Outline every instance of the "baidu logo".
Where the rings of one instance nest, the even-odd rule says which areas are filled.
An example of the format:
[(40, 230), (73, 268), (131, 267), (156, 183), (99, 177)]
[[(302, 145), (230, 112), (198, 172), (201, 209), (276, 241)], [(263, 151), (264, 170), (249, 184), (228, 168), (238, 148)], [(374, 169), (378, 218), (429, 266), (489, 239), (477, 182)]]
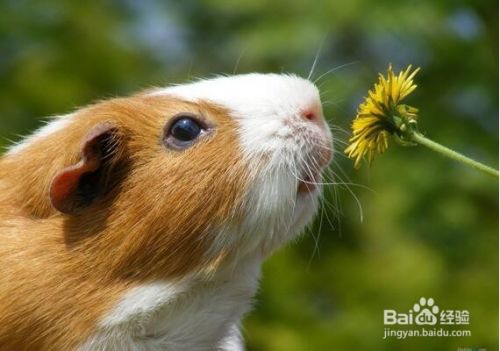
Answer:
[(435, 304), (434, 299), (430, 298), (427, 299), (423, 297), (419, 299), (419, 303), (415, 303), (412, 310), (416, 313), (415, 318), (415, 323), (418, 325), (436, 325), (438, 320), (439, 307)]
[(407, 325), (434, 326), (438, 324), (443, 325), (460, 325), (469, 324), (469, 310), (448, 310), (440, 309), (433, 298), (421, 297), (407, 313), (389, 309), (384, 310), (384, 325)]
[[(433, 298), (422, 297), (406, 312), (389, 309), (384, 310), (384, 334), (383, 339), (393, 338), (404, 339), (414, 337), (456, 337), (471, 336), (471, 330), (463, 327), (470, 324), (470, 319), (469, 310), (460, 310), (444, 309), (438, 306)], [(452, 328), (446, 328), (447, 325), (452, 325)]]

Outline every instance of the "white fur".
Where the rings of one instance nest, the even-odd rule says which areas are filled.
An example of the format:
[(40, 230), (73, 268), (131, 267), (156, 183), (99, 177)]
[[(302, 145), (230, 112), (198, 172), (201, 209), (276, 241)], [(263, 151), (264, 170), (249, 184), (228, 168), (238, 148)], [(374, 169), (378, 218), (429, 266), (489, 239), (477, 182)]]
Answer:
[(249, 310), (252, 297), (256, 291), (260, 274), (260, 258), (254, 257), (241, 261), (236, 270), (226, 270), (218, 273), (209, 280), (199, 277), (186, 277), (180, 282), (158, 282), (137, 287), (130, 290), (100, 324), (97, 332), (78, 349), (82, 351), (113, 350), (120, 351), (168, 351), (173, 350), (208, 351), (216, 350), (227, 351), (243, 351), (238, 325), (242, 315)]
[(139, 316), (141, 317), (169, 303), (173, 298), (187, 289), (187, 285), (183, 282), (173, 283), (161, 282), (156, 282), (131, 289), (124, 298), (120, 301), (111, 314), (107, 316), (100, 324), (105, 328), (111, 328), (118, 327), (124, 324), (129, 324), (129, 326), (134, 324), (134, 319), (137, 318), (136, 324), (133, 329), (140, 329), (144, 327), (140, 322)]
[(68, 126), (72, 119), (72, 115), (65, 115), (67, 116), (56, 117), (46, 122), (46, 124), (38, 129), (31, 135), (17, 143), (8, 148), (6, 155), (13, 155), (18, 153), (22, 151), (35, 142), (63, 129)]
[(295, 120), (300, 120), (300, 113), (306, 110), (321, 108), (319, 91), (312, 82), (293, 75), (265, 74), (253, 73), (198, 81), (190, 84), (181, 85), (158, 90), (155, 94), (175, 95), (189, 101), (208, 100), (229, 109), (233, 117), (239, 122), (241, 127), (240, 132), (243, 150), (248, 157), (252, 158), (258, 153), (275, 150), (281, 147), (283, 138), (291, 136), (294, 130), (284, 122)]

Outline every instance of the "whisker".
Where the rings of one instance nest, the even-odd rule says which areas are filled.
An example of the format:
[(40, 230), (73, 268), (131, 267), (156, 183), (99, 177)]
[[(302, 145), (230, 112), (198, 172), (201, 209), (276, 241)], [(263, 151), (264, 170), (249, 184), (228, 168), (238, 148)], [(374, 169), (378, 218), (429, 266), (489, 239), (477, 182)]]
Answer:
[(317, 64), (321, 50), (322, 50), (323, 44), (325, 39), (323, 38), (320, 43), (318, 48), (316, 52), (315, 59), (314, 57), (313, 63), (309, 72), (308, 77), (307, 75), (307, 80), (310, 80), (313, 74)]
[(232, 74), (235, 75), (239, 66), (241, 60), (246, 50), (246, 47), (242, 49), (235, 63)]
[(325, 76), (338, 70), (355, 64), (359, 63), (359, 60), (355, 60), (355, 61), (350, 62), (333, 68), (324, 73), (315, 79), (313, 83), (316, 84), (319, 80)]
[[(326, 209), (335, 214), (336, 220), (340, 220), (338, 215), (338, 211), (337, 208), (329, 203), (327, 198), (324, 193), (325, 189), (325, 188), (328, 189), (328, 187), (322, 187), (322, 193), (320, 199), (321, 213), (323, 214), (325, 210)], [(316, 158), (311, 156), (310, 159), (316, 169), (320, 169), (322, 167), (320, 167)], [(326, 216), (327, 221), (330, 226), (334, 231), (336, 227), (334, 223), (333, 224), (329, 217), (330, 216)], [(319, 230), (318, 239), (321, 232), (321, 227)], [(319, 219), (321, 220), (320, 225), (322, 225), (322, 218)]]
[(349, 180), (349, 182), (345, 182), (342, 178), (342, 177), (337, 174), (336, 175), (337, 178), (341, 180), (340, 184), (341, 188), (346, 189), (355, 201), (357, 205), (359, 212), (360, 217), (360, 221), (363, 222), (364, 214), (364, 213), (361, 202), (358, 197), (355, 193), (351, 188), (352, 187), (358, 187), (366, 190), (373, 191), (375, 191), (374, 190), (367, 186), (351, 182), (345, 172), (340, 165), (335, 161), (337, 160), (333, 160), (333, 164), (338, 167), (338, 168), (343, 175)]

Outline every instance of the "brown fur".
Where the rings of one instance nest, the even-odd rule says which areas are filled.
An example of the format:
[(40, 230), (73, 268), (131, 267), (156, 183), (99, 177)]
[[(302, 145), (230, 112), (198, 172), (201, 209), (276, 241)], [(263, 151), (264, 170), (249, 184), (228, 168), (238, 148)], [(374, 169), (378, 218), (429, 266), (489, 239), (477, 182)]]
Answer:
[[(235, 123), (224, 109), (208, 103), (189, 103), (172, 98), (140, 94), (133, 97), (102, 102), (76, 112), (69, 126), (29, 145), (20, 152), (4, 156), (0, 162), (0, 350), (71, 350), (87, 338), (103, 315), (113, 307), (128, 288), (156, 279), (172, 279), (221, 263), (224, 251), (207, 258), (206, 252), (212, 243), (214, 231), (238, 213), (238, 205), (245, 190), (245, 167), (242, 163), (238, 147)], [(49, 191), (52, 180), (57, 172), (80, 161), (82, 140), (96, 124), (110, 122), (118, 128), (120, 141), (110, 176), (113, 186), (108, 193), (77, 215), (63, 215), (51, 207)], [(213, 133), (202, 139), (189, 149), (180, 152), (168, 149), (160, 142), (165, 123), (178, 112), (189, 112), (203, 116), (216, 126)]]

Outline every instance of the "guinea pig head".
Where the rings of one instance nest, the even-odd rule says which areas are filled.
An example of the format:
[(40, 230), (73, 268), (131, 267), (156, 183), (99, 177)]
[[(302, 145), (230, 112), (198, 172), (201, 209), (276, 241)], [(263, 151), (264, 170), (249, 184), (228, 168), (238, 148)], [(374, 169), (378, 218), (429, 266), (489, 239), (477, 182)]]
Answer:
[(293, 75), (263, 74), (247, 74), (211, 79), (160, 90), (153, 94), (163, 96), (176, 96), (191, 102), (215, 104), (225, 110), (235, 129), (234, 139), (230, 147), (237, 154), (240, 176), (239, 193), (234, 213), (219, 230), (211, 248), (215, 252), (228, 248), (240, 255), (257, 250), (265, 255), (300, 233), (317, 212), (321, 186), (322, 173), (332, 158), (332, 136), (323, 115), (319, 92), (312, 82)]
[[(52, 205), (63, 214), (67, 246), (81, 252), (90, 252), (97, 267), (100, 259), (109, 273), (121, 276), (173, 276), (217, 266), (227, 258), (255, 253), (266, 255), (300, 232), (316, 213), (321, 189), (321, 175), (331, 158), (331, 135), (323, 116), (318, 90), (311, 82), (295, 76), (268, 74), (250, 74), (199, 81), (194, 83), (150, 91), (129, 98), (109, 100), (75, 113), (65, 130), (72, 130), (72, 142), (78, 141), (77, 156), (67, 158), (52, 179), (49, 192)], [(63, 132), (61, 138), (70, 138)]]

